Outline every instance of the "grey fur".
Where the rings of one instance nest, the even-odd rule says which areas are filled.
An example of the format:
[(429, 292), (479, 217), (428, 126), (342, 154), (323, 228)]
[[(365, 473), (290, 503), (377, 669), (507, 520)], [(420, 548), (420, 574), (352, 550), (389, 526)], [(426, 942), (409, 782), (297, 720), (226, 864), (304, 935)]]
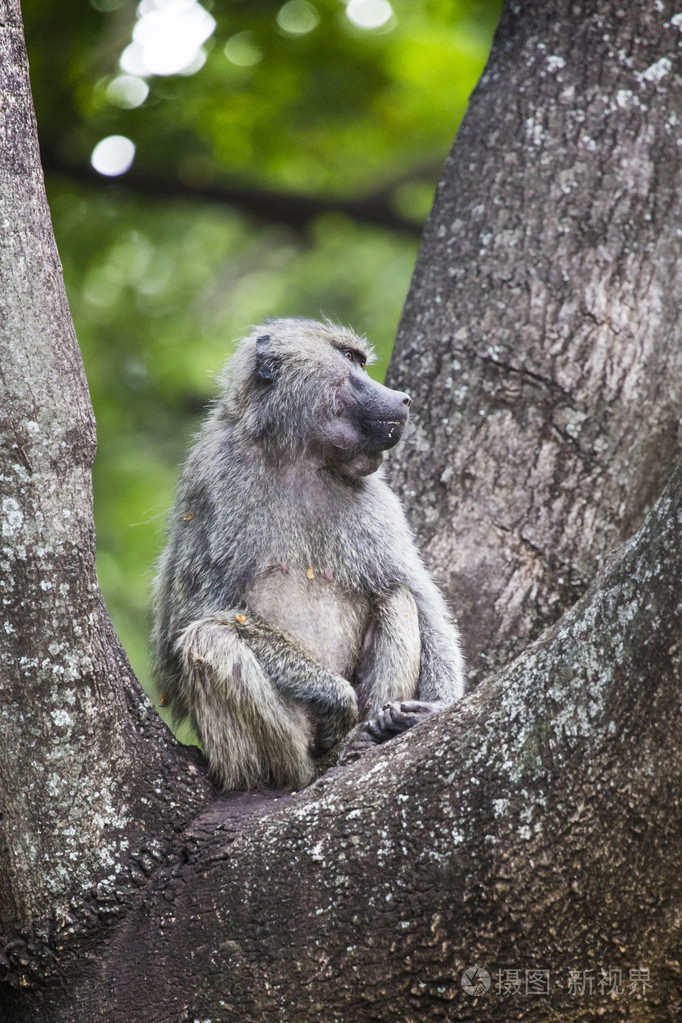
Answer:
[(463, 666), (457, 631), (442, 596), (423, 565), (400, 505), (380, 472), (381, 452), (398, 441), (407, 415), (408, 397), (368, 380), (361, 366), (372, 354), (367, 342), (346, 328), (311, 320), (271, 320), (243, 339), (221, 376), (223, 392), (185, 462), (155, 585), (153, 642), (158, 687), (168, 695), (176, 721), (189, 715), (201, 739), (214, 776), (225, 790), (268, 784), (298, 789), (322, 771), (361, 733), (361, 742), (382, 741), (463, 694)]

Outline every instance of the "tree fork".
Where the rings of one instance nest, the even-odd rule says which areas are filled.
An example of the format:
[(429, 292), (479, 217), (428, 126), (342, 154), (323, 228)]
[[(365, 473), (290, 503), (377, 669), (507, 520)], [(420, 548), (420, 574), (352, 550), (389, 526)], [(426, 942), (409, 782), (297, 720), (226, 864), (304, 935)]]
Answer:
[(681, 674), (682, 472), (680, 467), (637, 535), (610, 559), (584, 597), (516, 661), (435, 721), (371, 752), (358, 764), (331, 772), (303, 792), (269, 803), (264, 797), (233, 794), (197, 816), (175, 855), (157, 869), (138, 907), (119, 922), (98, 963), (73, 979), (67, 1006), (49, 990), (37, 995), (43, 1018), (73, 1021), (223, 1019), (376, 1020), (409, 1023), (426, 1018), (470, 1019), (473, 1008), (459, 981), (467, 967), (548, 970), (552, 999), (527, 997), (514, 1003), (491, 993), (474, 1004), (477, 1020), (594, 1019), (595, 1003), (579, 1001), (566, 990), (570, 968), (635, 970), (648, 969), (652, 988), (622, 1001), (601, 999), (598, 1018), (608, 1021), (674, 1019), (682, 1009), (679, 905), (682, 894), (682, 823)]
[[(522, 1019), (664, 1020), (679, 1015), (680, 755), (679, 471), (636, 537), (607, 563), (590, 592), (516, 661), (451, 712), (293, 797), (238, 796), (214, 800), (201, 768), (170, 736), (138, 690), (96, 588), (89, 471), (94, 451), (93, 422), (44, 201), (17, 0), (0, 0), (0, 201), (7, 230), (0, 252), (0, 364), (2, 375), (2, 743), (0, 747), (0, 968), (11, 983), (4, 1014), (10, 1021), (313, 1020)], [(674, 176), (680, 172), (671, 124), (673, 11), (664, 5), (556, 3), (509, 4), (485, 75), (445, 173), (405, 316), (394, 369), (423, 400), (414, 473), (407, 452), (395, 468), (436, 564), (451, 573), (452, 592), (470, 578), (472, 635), (490, 666), (512, 655), (586, 585), (608, 546), (634, 530), (678, 455), (679, 359)], [(458, 980), (468, 966), (546, 968), (559, 983), (549, 999), (471, 1001)], [(630, 1000), (575, 1001), (566, 992), (568, 967), (651, 968), (653, 991)], [(570, 88), (586, 129), (573, 125), (576, 147), (562, 148)], [(484, 531), (476, 533), (473, 506), (479, 499)], [(435, 447), (426, 458), (425, 429)]]

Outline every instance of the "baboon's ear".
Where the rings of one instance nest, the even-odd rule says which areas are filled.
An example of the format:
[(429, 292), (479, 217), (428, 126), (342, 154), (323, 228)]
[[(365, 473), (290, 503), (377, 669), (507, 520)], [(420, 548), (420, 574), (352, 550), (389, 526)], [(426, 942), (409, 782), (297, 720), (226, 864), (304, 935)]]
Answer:
[(279, 356), (272, 351), (270, 347), (270, 335), (265, 334), (257, 338), (256, 345), (256, 356), (255, 371), (257, 378), (263, 381), (270, 382), (274, 381), (278, 374), (280, 363)]

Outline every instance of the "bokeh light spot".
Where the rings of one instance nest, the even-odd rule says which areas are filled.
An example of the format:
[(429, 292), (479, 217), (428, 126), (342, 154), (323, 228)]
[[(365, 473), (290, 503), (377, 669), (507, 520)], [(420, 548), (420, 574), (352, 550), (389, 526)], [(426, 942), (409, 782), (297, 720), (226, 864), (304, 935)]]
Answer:
[(98, 173), (107, 176), (118, 176), (126, 172), (132, 165), (135, 154), (135, 144), (125, 136), (117, 135), (112, 135), (101, 140), (95, 147), (91, 155), (91, 164)]
[(394, 12), (388, 0), (350, 0), (346, 9), (347, 18), (356, 26), (364, 29), (374, 29), (384, 26), (391, 18)]
[(119, 63), (123, 71), (139, 76), (185, 74), (193, 73), (203, 65), (202, 45), (212, 34), (216, 26), (216, 20), (195, 0), (142, 0), (137, 9), (138, 20), (133, 31), (133, 41), (123, 52)]
[(245, 31), (235, 34), (229, 38), (224, 48), (225, 55), (231, 63), (243, 67), (250, 67), (260, 62), (264, 56), (256, 42), (253, 33)]
[(133, 109), (142, 105), (149, 94), (149, 87), (143, 79), (135, 75), (125, 74), (116, 77), (109, 84), (106, 91), (107, 100), (113, 105), (126, 109)]
[(277, 15), (277, 23), (282, 30), (290, 34), (299, 35), (307, 34), (315, 29), (320, 21), (320, 16), (315, 6), (308, 0), (289, 0), (280, 9)]

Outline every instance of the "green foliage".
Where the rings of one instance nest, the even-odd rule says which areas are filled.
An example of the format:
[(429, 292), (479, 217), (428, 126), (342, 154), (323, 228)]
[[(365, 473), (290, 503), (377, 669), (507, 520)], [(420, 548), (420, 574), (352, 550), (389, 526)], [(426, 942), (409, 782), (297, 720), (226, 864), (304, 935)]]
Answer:
[[(65, 14), (58, 0), (24, 0), (24, 17), (48, 192), (72, 312), (86, 367), (98, 425), (99, 448), (94, 481), (100, 582), (115, 624), (142, 682), (148, 684), (145, 606), (178, 465), (213, 391), (213, 376), (248, 325), (274, 315), (331, 316), (369, 335), (379, 349), (378, 375), (383, 375), (415, 258), (418, 232), (376, 227), (333, 211), (336, 199), (384, 199), (395, 212), (419, 225), (427, 214), (439, 170), (487, 55), (498, 10), (497, 0), (393, 0), (394, 16), (383, 28), (367, 31), (351, 25), (340, 0), (318, 0), (289, 10), (289, 16), (317, 18), (314, 29), (296, 34), (281, 28), (280, 2), (215, 2), (210, 9), (217, 25), (206, 45), (207, 61), (197, 74), (147, 78), (150, 92), (144, 104), (129, 110), (113, 102), (119, 59), (136, 21), (135, 6), (123, 0), (92, 0)], [(88, 178), (89, 157), (98, 140), (113, 133), (130, 137), (137, 147), (133, 169), (120, 179)], [(237, 206), (195, 198), (193, 191), (210, 188), (215, 196), (235, 184), (279, 195), (278, 223), (243, 214)], [(286, 192), (317, 198), (321, 212), (302, 230), (288, 224)]]

